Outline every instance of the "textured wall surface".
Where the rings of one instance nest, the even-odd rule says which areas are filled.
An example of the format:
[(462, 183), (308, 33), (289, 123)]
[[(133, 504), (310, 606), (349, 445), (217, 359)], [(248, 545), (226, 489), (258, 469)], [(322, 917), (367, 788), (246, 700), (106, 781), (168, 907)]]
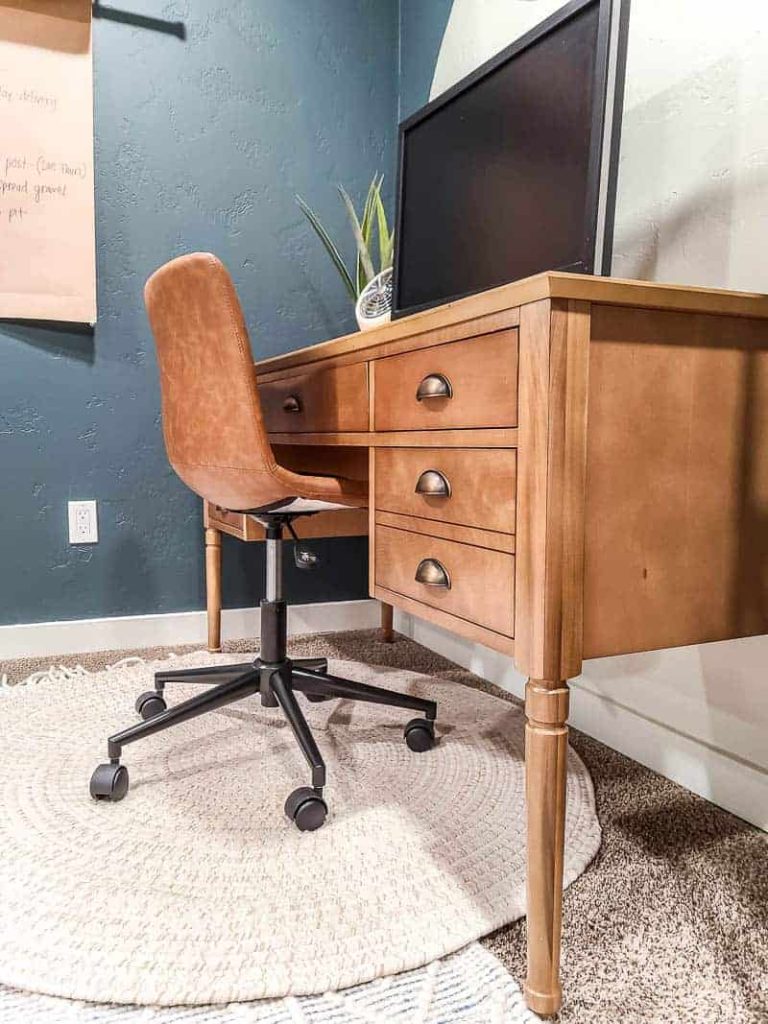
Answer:
[[(437, 96), (547, 17), (564, 5), (564, 0), (453, 0), (443, 35), (443, 42), (436, 60), (432, 66), (433, 76), (429, 92), (431, 98)], [(445, 16), (441, 4), (433, 2), (436, 21), (441, 22)]]
[(676, 0), (673, 20), (666, 0), (633, 0), (632, 4), (612, 273), (621, 276), (768, 292), (768, 9), (762, 0), (738, 0), (728, 5)]
[(399, 59), (399, 118), (403, 120), (427, 102), (444, 32), (447, 26), (454, 0), (400, 0)]
[[(94, 22), (99, 322), (94, 333), (0, 322), (0, 471), (4, 485), (0, 521), (0, 623), (10, 623), (178, 610), (203, 607), (201, 504), (170, 472), (162, 445), (156, 363), (141, 299), (143, 281), (156, 266), (184, 250), (211, 249), (226, 261), (239, 288), (257, 355), (275, 354), (355, 327), (347, 297), (293, 200), (301, 192), (337, 234), (346, 236), (343, 212), (333, 188), (339, 180), (358, 196), (378, 168), (393, 177), (396, 106), (397, 8), (393, 0), (191, 0), (166, 3), (132, 0), (130, 14), (184, 23), (185, 40), (163, 31), (98, 17)], [(334, 600), (366, 595), (364, 540), (320, 542), (326, 569), (288, 578), (288, 594), (293, 601)], [(259, 596), (261, 547), (232, 544), (225, 549), (225, 604), (252, 605)], [(78, 498), (98, 499), (100, 544), (73, 548), (67, 541), (66, 502)]]

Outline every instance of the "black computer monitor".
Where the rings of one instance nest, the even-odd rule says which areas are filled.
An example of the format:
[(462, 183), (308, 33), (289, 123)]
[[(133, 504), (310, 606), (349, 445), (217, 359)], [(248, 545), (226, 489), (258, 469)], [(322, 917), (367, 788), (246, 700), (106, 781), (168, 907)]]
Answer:
[(400, 125), (398, 192), (394, 273), (394, 316), (402, 315), (546, 270), (609, 274), (629, 0), (574, 0)]

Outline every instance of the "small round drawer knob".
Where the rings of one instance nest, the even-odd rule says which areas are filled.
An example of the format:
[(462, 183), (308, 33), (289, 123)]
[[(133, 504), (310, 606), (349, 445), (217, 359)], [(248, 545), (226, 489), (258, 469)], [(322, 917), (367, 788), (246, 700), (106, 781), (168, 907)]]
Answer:
[(440, 373), (434, 373), (424, 377), (419, 384), (416, 393), (416, 397), (417, 401), (442, 398), (449, 399), (453, 397), (453, 390), (450, 380), (444, 375)]
[(291, 394), (284, 399), (282, 404), (282, 408), (285, 413), (294, 414), (299, 414), (302, 410), (302, 406), (299, 396)]
[(415, 581), (427, 586), (446, 589), (450, 589), (451, 585), (450, 577), (448, 572), (441, 562), (436, 559), (428, 558), (420, 561), (415, 574)]
[(427, 496), (440, 497), (450, 497), (451, 493), (451, 485), (447, 478), (439, 470), (431, 469), (426, 469), (418, 478), (415, 489), (415, 493)]

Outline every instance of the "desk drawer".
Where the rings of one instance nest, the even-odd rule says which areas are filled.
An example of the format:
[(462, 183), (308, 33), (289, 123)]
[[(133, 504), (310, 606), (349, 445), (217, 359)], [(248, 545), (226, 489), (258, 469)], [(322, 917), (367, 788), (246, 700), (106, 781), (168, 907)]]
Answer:
[[(517, 425), (517, 388), (518, 330), (506, 330), (484, 336), (436, 346), (381, 359), (375, 362), (374, 419), (375, 430), (399, 430), (498, 427), (511, 427)], [(438, 393), (429, 397), (430, 389)]]
[(368, 377), (366, 362), (343, 366), (321, 369), (259, 385), (259, 391), (267, 431), (281, 433), (356, 431), (367, 431), (369, 427)]
[[(504, 552), (378, 525), (375, 529), (375, 581), (377, 585), (504, 635), (512, 637), (514, 626), (514, 556)], [(426, 582), (416, 581), (417, 572)]]
[(376, 509), (506, 533), (515, 533), (516, 467), (516, 453), (515, 449), (381, 448), (375, 453), (375, 488), (374, 501)]

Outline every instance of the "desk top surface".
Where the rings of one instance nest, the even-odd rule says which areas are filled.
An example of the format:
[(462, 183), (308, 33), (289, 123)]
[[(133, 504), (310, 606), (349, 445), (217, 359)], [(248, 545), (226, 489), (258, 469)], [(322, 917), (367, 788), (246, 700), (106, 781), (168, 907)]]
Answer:
[(762, 294), (555, 272), (545, 272), (404, 317), (363, 332), (357, 332), (256, 362), (259, 373), (274, 373), (351, 352), (363, 351), (396, 340), (544, 299), (561, 299), (644, 308), (760, 318), (768, 318), (768, 295)]

